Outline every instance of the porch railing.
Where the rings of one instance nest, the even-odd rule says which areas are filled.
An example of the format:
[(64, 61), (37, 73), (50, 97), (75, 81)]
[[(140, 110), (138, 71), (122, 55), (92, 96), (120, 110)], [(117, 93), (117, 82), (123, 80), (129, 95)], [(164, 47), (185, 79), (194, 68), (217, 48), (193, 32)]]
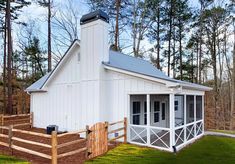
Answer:
[(203, 134), (203, 120), (197, 120), (199, 121), (192, 122), (185, 125), (180, 126), (176, 127), (175, 128), (175, 144), (176, 148), (179, 148), (186, 143), (191, 141), (202, 134)]
[(170, 129), (168, 128), (158, 127), (142, 125), (136, 125), (130, 124), (129, 127), (130, 136), (129, 141), (130, 142), (135, 144), (149, 146), (154, 147), (160, 149), (171, 151), (170, 142)]
[[(162, 150), (173, 151), (171, 145), (170, 146), (170, 141), (173, 137), (171, 136), (171, 132), (170, 128), (158, 127), (142, 125), (137, 125), (129, 124), (129, 142), (135, 144), (153, 147), (157, 148)], [(198, 137), (203, 134), (203, 120), (199, 120), (194, 122), (183, 125), (176, 127), (172, 130), (172, 134), (175, 135), (173, 145), (176, 146), (177, 151), (180, 148), (190, 142), (194, 139)]]

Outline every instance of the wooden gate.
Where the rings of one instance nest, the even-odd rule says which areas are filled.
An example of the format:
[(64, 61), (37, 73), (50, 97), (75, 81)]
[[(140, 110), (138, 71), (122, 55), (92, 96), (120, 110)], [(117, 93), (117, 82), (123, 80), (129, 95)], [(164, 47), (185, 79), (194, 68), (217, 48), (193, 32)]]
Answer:
[(90, 158), (90, 159), (103, 154), (107, 152), (108, 150), (108, 123), (104, 123), (100, 122), (93, 125), (93, 126), (89, 128), (88, 133), (88, 158)]

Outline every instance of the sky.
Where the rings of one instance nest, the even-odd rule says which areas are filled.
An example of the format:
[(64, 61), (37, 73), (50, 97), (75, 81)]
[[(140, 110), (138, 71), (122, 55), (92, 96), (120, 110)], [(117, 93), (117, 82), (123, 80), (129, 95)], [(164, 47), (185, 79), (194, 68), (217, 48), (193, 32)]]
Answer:
[[(35, 21), (37, 24), (37, 28), (42, 47), (47, 47), (47, 9), (42, 7), (39, 7), (36, 3), (35, 5), (35, 0), (30, 1), (34, 1), (31, 5), (22, 9), (22, 12), (19, 18), (20, 21), (24, 22), (28, 22)], [(79, 17), (89, 12), (89, 9), (86, 3), (86, 0), (70, 0), (73, 2), (73, 6), (79, 10)], [(56, 15), (59, 11), (63, 11), (65, 9), (64, 7), (67, 0), (53, 0), (53, 7), (52, 12)], [(13, 39), (16, 40), (17, 36), (21, 31), (21, 27), (20, 29), (18, 25), (14, 25), (13, 28)], [(199, 6), (198, 0), (189, 0), (189, 3), (190, 7), (194, 8), (198, 8)], [(146, 38), (142, 43), (141, 45), (146, 49), (148, 49), (152, 46)], [(14, 42), (14, 47), (17, 47), (17, 42)], [(53, 31), (53, 29), (52, 28), (52, 33), (56, 33), (58, 31)], [(66, 51), (67, 48), (62, 51)], [(126, 50), (126, 53), (128, 53), (128, 50)], [(79, 39), (80, 37), (80, 32), (79, 34)]]
[[(46, 38), (47, 30), (47, 21), (46, 23), (47, 17), (47, 9), (42, 7), (37, 7), (39, 6), (34, 3), (28, 7), (25, 7), (22, 11), (21, 16), (20, 14), (19, 20), (26, 22), (33, 20), (40, 22), (40, 27), (38, 27), (42, 35)], [(71, 0), (76, 7), (77, 5), (78, 10), (80, 10), (80, 16), (89, 12), (89, 9), (86, 3), (86, 0)], [(59, 10), (63, 10), (63, 7), (67, 0), (54, 0), (54, 8), (52, 9), (54, 13), (58, 12)], [(189, 2), (191, 7), (195, 7), (198, 6), (198, 0), (190, 0)]]
[[(38, 27), (37, 28), (40, 33), (40, 40), (42, 40), (42, 43), (41, 43), (43, 47), (45, 46), (46, 48), (47, 40), (46, 42), (47, 36), (47, 9), (42, 7), (40, 7), (34, 3), (31, 3), (33, 4), (28, 7), (23, 8), (21, 15), (20, 14), (19, 20), (20, 20), (24, 22), (31, 22), (32, 20), (40, 23), (37, 23)], [(86, 0), (71, 0), (76, 8), (76, 6), (79, 11), (80, 15), (80, 17), (84, 14), (85, 14), (89, 12), (89, 9), (86, 3)], [(56, 13), (61, 10), (64, 10), (64, 6), (67, 1), (68, 0), (53, 0), (54, 5), (53, 6), (52, 12)], [(152, 46), (151, 45), (148, 41), (149, 40), (145, 40), (144, 42), (143, 40), (142, 46), (147, 49)], [(190, 0), (189, 2), (191, 7), (195, 7), (198, 6), (198, 0)], [(14, 37), (17, 38), (17, 32), (21, 31), (20, 27), (16, 26), (13, 28), (17, 29), (15, 33), (14, 32)], [(35, 2), (35, 0), (30, 0), (33, 1)], [(52, 31), (52, 33), (54, 32), (56, 31)], [(17, 44), (16, 41), (15, 44)]]

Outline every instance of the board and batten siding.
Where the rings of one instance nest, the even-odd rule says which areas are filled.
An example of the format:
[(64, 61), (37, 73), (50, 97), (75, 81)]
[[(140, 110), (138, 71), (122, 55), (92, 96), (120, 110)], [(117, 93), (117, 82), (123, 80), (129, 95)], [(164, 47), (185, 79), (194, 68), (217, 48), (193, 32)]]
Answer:
[[(79, 63), (75, 52), (74, 52), (63, 67), (58, 72), (47, 86), (48, 91), (43, 93), (31, 93), (32, 99), (31, 110), (35, 113), (34, 126), (44, 128), (49, 125), (54, 124), (58, 125), (60, 130), (75, 130), (83, 128), (87, 125), (91, 125), (94, 123), (101, 121), (114, 121), (121, 120), (128, 115), (129, 109), (128, 95), (132, 92), (159, 92), (162, 90), (169, 90), (162, 84), (123, 74), (107, 70), (103, 71), (103, 79), (99, 82), (90, 80), (86, 81), (81, 81), (79, 78)], [(100, 112), (97, 107), (98, 101), (102, 101), (99, 103), (102, 107)], [(98, 97), (95, 93), (101, 91)]]
[(108, 113), (105, 119), (112, 122), (113, 121), (121, 120), (122, 119), (129, 116), (129, 112), (130, 107), (129, 96), (131, 94), (142, 94), (153, 93), (153, 92), (157, 93), (170, 92), (170, 89), (168, 88), (163, 84), (156, 82), (151, 81), (136, 77), (112, 71), (106, 71), (106, 80), (103, 82), (106, 87), (105, 97), (107, 97), (105, 102), (107, 111), (105, 112)]
[(68, 58), (62, 63), (49, 82), (45, 87), (48, 92), (31, 93), (31, 111), (34, 112), (34, 127), (46, 128), (46, 126), (55, 124), (59, 126), (60, 130), (64, 130), (75, 129), (79, 127), (78, 120), (75, 119), (78, 111), (76, 110), (80, 104), (76, 99), (80, 99), (79, 91), (80, 85), (80, 80), (79, 82), (80, 74), (79, 68), (80, 66), (80, 61), (78, 60), (78, 56), (80, 52), (79, 49), (79, 45), (76, 46), (69, 54)]
[[(81, 61), (78, 61), (78, 55), (80, 51), (79, 45), (70, 52), (70, 53), (68, 58), (62, 64), (46, 86), (47, 92), (31, 93), (31, 111), (34, 112), (34, 127), (46, 128), (46, 126), (55, 124), (59, 126), (59, 130), (66, 130), (68, 131), (82, 129), (87, 125), (91, 125), (101, 121), (107, 121), (112, 122), (121, 120), (125, 117), (129, 117), (130, 108), (129, 95), (134, 94), (160, 93), (173, 92), (166, 85), (156, 82), (109, 70), (105, 69), (102, 65), (98, 66), (101, 70), (97, 72), (101, 77), (94, 76), (93, 80), (91, 76), (85, 76), (82, 80), (80, 75), (84, 72), (81, 67)], [(183, 90), (182, 93), (193, 94), (203, 94), (205, 92), (188, 90)], [(94, 73), (93, 71), (89, 71), (90, 73)]]

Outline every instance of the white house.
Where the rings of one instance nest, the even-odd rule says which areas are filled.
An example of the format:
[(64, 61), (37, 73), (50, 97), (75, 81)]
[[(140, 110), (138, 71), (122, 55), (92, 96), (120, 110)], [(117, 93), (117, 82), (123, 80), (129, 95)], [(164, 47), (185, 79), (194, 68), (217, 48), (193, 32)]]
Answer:
[(172, 151), (176, 148), (179, 149), (203, 135), (204, 131), (204, 93), (212, 88), (187, 82), (176, 80), (167, 76), (147, 61), (109, 50), (108, 38), (109, 18), (103, 11), (96, 11), (85, 15), (81, 19), (81, 41), (75, 40), (59, 63), (52, 72), (43, 77), (35, 83), (28, 87), (26, 91), (31, 95), (31, 110), (34, 114), (34, 126), (44, 128), (50, 124), (54, 124), (58, 125), (60, 130), (65, 130), (69, 131), (83, 129), (86, 125), (90, 125), (102, 121), (114, 122), (127, 117), (128, 121), (128, 142), (157, 148), (165, 150)]

